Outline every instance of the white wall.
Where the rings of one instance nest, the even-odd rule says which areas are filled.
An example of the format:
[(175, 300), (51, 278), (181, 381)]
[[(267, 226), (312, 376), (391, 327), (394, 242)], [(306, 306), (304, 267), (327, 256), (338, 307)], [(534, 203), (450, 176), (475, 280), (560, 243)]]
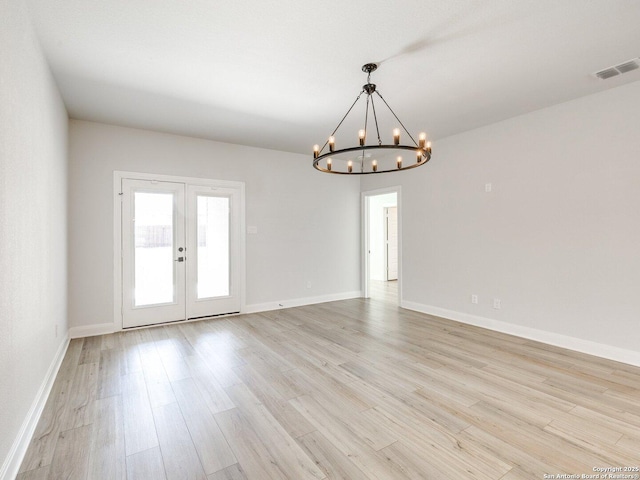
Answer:
[(386, 280), (385, 249), (385, 207), (392, 207), (397, 205), (397, 195), (396, 192), (379, 195), (371, 196), (369, 204), (369, 248), (370, 252), (369, 259), (369, 279), (381, 281)]
[[(421, 168), (391, 176), (369, 176), (362, 181), (363, 191), (401, 183), (403, 194), (403, 303), (411, 307), (536, 338), (630, 361), (640, 362), (640, 216), (640, 81), (437, 141), (431, 162)], [(492, 298), (502, 299), (502, 310), (492, 309)], [(479, 305), (470, 304), (470, 294), (479, 294)], [(485, 193), (485, 183), (492, 183), (493, 193)]]
[(118, 170), (240, 181), (246, 182), (246, 225), (258, 227), (258, 235), (247, 235), (246, 303), (250, 309), (263, 309), (338, 296), (359, 294), (360, 290), (360, 260), (359, 179), (320, 174), (313, 169), (308, 156), (221, 143), (206, 140), (89, 122), (72, 120), (70, 124), (70, 320), (72, 328), (113, 322), (113, 171)]
[(29, 22), (26, 6), (19, 0), (3, 0), (0, 4), (0, 476), (15, 477), (15, 467), (21, 456), (19, 444), (21, 432), (27, 437), (32, 433), (25, 430), (29, 415), (59, 353), (66, 343), (67, 318), (67, 238), (66, 233), (67, 223), (67, 114)]

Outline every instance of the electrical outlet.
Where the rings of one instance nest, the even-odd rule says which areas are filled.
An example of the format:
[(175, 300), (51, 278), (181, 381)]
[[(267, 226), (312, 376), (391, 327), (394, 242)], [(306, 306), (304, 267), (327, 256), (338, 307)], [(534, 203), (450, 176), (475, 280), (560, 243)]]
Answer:
[(501, 300), (496, 298), (494, 298), (493, 301), (493, 308), (496, 309), (501, 309)]
[(478, 304), (478, 295), (472, 294), (471, 297), (471, 303), (474, 304)]

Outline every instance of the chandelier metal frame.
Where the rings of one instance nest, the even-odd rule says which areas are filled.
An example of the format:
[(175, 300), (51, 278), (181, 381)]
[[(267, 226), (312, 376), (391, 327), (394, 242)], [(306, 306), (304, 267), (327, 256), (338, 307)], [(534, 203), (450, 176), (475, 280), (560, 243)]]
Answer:
[[(368, 63), (362, 66), (362, 71), (367, 73), (367, 82), (362, 88), (356, 99), (320, 149), (319, 145), (314, 145), (314, 154), (313, 167), (324, 173), (358, 175), (393, 172), (415, 168), (426, 164), (431, 158), (431, 142), (426, 142), (426, 134), (420, 133), (419, 142), (416, 141), (377, 89), (375, 84), (370, 81), (371, 73), (377, 69), (378, 65), (374, 63)], [(359, 131), (359, 145), (335, 150), (335, 135), (340, 127), (361, 97), (366, 92), (366, 101), (364, 129)], [(413, 145), (403, 145), (399, 143), (400, 131), (397, 127), (393, 132), (394, 144), (383, 144), (378, 125), (378, 117), (375, 107), (374, 94), (379, 97), (413, 143)], [(387, 163), (380, 169), (376, 159), (373, 159), (369, 169), (365, 163), (368, 151), (374, 151), (370, 157), (375, 156), (375, 151), (387, 150), (387, 154), (392, 151), (401, 151), (406, 150), (415, 152), (415, 163), (410, 163), (403, 161), (402, 157), (398, 156), (394, 168)], [(361, 152), (356, 163), (360, 164), (353, 166), (353, 161), (349, 160), (346, 171), (334, 168), (331, 158), (343, 154), (347, 154), (351, 152)], [(377, 138), (377, 144), (366, 144), (367, 131), (370, 109), (375, 123), (375, 131)], [(324, 152), (328, 145), (328, 151)]]

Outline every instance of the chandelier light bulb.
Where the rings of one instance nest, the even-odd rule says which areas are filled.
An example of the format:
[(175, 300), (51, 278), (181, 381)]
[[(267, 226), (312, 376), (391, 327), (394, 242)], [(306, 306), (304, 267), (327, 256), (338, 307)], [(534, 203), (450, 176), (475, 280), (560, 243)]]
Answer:
[(365, 130), (362, 129), (358, 131), (359, 143), (360, 146), (364, 146), (365, 144), (365, 140), (366, 134)]
[(319, 155), (320, 149), (319, 145), (317, 144), (313, 146), (314, 158), (315, 159), (317, 159)]
[(372, 162), (372, 168), (374, 172), (377, 172), (378, 165), (377, 164), (377, 160), (374, 159)]
[(421, 149), (425, 147), (426, 137), (426, 133), (423, 132), (419, 134), (419, 146)]
[(351, 160), (349, 160), (348, 163), (348, 173), (352, 173), (353, 168), (353, 164)]
[(335, 148), (335, 140), (334, 136), (330, 136), (329, 139), (328, 144), (329, 142), (329, 148), (330, 152), (333, 152)]
[(329, 158), (327, 160), (327, 170), (331, 171), (332, 165), (332, 160), (333, 159)]
[(397, 128), (396, 127), (393, 131), (393, 137), (394, 145), (399, 145), (400, 139), (400, 130)]
[(398, 170), (402, 168), (402, 157), (400, 156), (398, 156), (396, 160)]
[(431, 141), (430, 141), (426, 143), (426, 149), (429, 154), (430, 154), (432, 150), (431, 149)]

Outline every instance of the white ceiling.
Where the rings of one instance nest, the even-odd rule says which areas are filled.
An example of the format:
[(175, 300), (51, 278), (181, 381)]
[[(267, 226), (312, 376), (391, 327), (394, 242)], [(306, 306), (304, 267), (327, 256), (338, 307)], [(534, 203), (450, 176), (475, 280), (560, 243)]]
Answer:
[[(371, 79), (411, 132), (426, 131), (433, 140), (640, 79), (640, 69), (606, 81), (595, 79), (591, 73), (640, 55), (640, 0), (627, 0), (211, 0), (28, 0), (35, 26), (71, 117), (309, 154), (314, 143), (323, 143), (359, 92), (367, 77), (359, 69), (366, 62), (382, 63)], [(339, 134), (356, 137), (356, 125), (350, 126)], [(353, 111), (360, 122), (365, 107)]]

